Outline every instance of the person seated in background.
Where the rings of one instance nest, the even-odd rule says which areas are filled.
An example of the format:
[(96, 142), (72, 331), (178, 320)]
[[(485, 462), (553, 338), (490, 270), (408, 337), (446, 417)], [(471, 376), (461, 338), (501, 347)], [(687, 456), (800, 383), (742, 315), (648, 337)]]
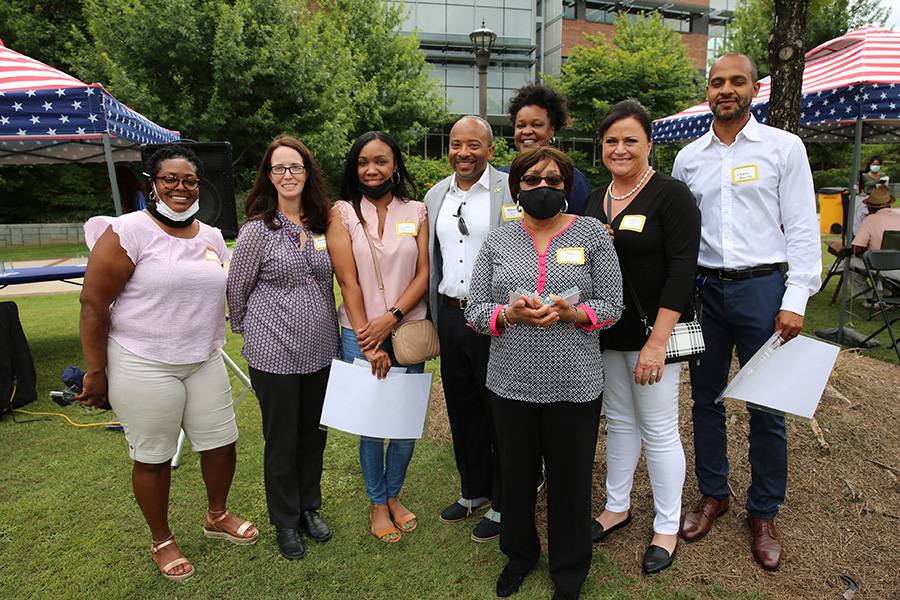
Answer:
[[(869, 213), (863, 221), (852, 243), (854, 257), (851, 258), (850, 282), (851, 292), (853, 297), (868, 291), (868, 286), (864, 262), (860, 256), (867, 250), (881, 250), (885, 231), (900, 231), (900, 214), (890, 208), (895, 199), (885, 187), (878, 187), (862, 202), (867, 206)], [(881, 272), (881, 278), (895, 283), (894, 287), (900, 288), (900, 270)]]
[(123, 214), (143, 210), (147, 207), (145, 195), (145, 189), (143, 184), (130, 168), (123, 164), (119, 164), (115, 166), (115, 171), (120, 200), (121, 201)]

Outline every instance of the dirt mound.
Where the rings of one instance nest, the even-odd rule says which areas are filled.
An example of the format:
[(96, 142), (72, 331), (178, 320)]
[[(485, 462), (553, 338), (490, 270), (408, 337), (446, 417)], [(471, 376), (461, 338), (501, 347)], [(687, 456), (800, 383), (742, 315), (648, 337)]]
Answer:
[[(720, 518), (707, 538), (692, 544), (680, 542), (672, 590), (719, 584), (733, 592), (766, 594), (772, 597), (811, 600), (841, 598), (848, 584), (839, 577), (846, 574), (860, 586), (855, 599), (900, 599), (900, 367), (851, 353), (841, 352), (816, 414), (816, 422), (788, 416), (789, 473), (787, 498), (776, 521), (785, 549), (783, 564), (778, 573), (767, 573), (754, 562), (750, 549), (750, 535), (743, 506), (751, 472), (747, 461), (749, 416), (741, 402), (728, 401), (730, 484), (734, 493), (731, 510)], [(639, 564), (652, 534), (653, 504), (645, 463), (640, 461), (632, 495), (633, 524), (599, 545), (599, 552), (620, 565), (623, 573), (636, 576), (638, 589), (645, 583)], [(699, 498), (693, 473), (693, 437), (689, 377), (684, 369), (680, 392), (680, 423), (687, 462), (683, 512)], [(439, 441), (451, 441), (441, 387), (436, 384), (429, 409), (428, 438)], [(601, 426), (594, 476), (594, 514), (601, 513), (605, 500), (605, 421)], [(538, 518), (545, 522), (544, 494), (539, 498)]]

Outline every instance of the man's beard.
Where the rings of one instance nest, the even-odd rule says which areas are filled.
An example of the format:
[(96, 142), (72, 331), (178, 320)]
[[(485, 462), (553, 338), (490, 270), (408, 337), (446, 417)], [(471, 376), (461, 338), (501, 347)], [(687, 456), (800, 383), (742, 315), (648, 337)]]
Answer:
[(724, 112), (719, 109), (717, 104), (712, 107), (712, 112), (717, 119), (724, 120), (731, 120), (738, 119), (746, 115), (750, 108), (752, 98), (747, 98), (746, 100), (742, 100), (738, 95), (733, 98), (737, 101), (737, 106), (733, 110), (733, 112)]

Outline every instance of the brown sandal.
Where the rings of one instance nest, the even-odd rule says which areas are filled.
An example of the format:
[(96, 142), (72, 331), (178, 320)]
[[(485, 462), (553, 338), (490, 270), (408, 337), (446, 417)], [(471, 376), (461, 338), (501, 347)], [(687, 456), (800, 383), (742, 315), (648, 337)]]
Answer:
[(400, 541), (401, 537), (400, 531), (394, 526), (387, 527), (376, 531), (374, 528), (374, 517), (376, 511), (382, 508), (387, 508), (387, 505), (383, 504), (384, 505), (370, 505), (370, 519), (372, 523), (371, 533), (385, 543), (392, 543)]
[(250, 522), (244, 520), (238, 528), (235, 535), (218, 527), (217, 524), (226, 518), (230, 513), (226, 510), (218, 517), (213, 520), (211, 512), (207, 510), (204, 527), (204, 536), (212, 538), (225, 539), (239, 545), (249, 545), (257, 542), (259, 535), (258, 529), (252, 536), (246, 537), (243, 535), (254, 525)]
[[(194, 576), (195, 570), (189, 561), (183, 556), (172, 561), (164, 566), (160, 566), (155, 558), (156, 554), (163, 548), (175, 543), (173, 534), (170, 537), (160, 542), (153, 541), (151, 548), (151, 558), (155, 561), (163, 576), (167, 579), (175, 581), (186, 581)], [(186, 565), (191, 567), (189, 570), (179, 574), (170, 574), (168, 571), (180, 565)]]

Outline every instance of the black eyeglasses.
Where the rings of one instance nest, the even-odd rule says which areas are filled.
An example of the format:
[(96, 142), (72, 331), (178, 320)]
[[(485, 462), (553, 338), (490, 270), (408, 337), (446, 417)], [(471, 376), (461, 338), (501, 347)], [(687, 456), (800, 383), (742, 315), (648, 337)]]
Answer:
[(462, 206), (466, 203), (464, 202), (459, 205), (459, 206), (456, 212), (453, 216), (458, 219), (457, 223), (459, 232), (465, 236), (469, 236), (469, 231), (466, 223), (461, 213)]
[(291, 174), (297, 175), (302, 174), (305, 170), (305, 165), (294, 165), (287, 167), (279, 165), (269, 167), (270, 172), (275, 175), (282, 175), (289, 170)]
[(558, 187), (566, 182), (563, 177), (559, 175), (540, 176), (531, 174), (527, 174), (521, 177), (520, 182), (526, 183), (528, 185), (534, 187), (540, 185), (541, 181), (545, 181), (549, 187)]
[(200, 180), (192, 176), (181, 178), (171, 175), (166, 175), (157, 178), (167, 190), (173, 191), (177, 188), (180, 182), (186, 190), (191, 191), (196, 190), (200, 184)]

